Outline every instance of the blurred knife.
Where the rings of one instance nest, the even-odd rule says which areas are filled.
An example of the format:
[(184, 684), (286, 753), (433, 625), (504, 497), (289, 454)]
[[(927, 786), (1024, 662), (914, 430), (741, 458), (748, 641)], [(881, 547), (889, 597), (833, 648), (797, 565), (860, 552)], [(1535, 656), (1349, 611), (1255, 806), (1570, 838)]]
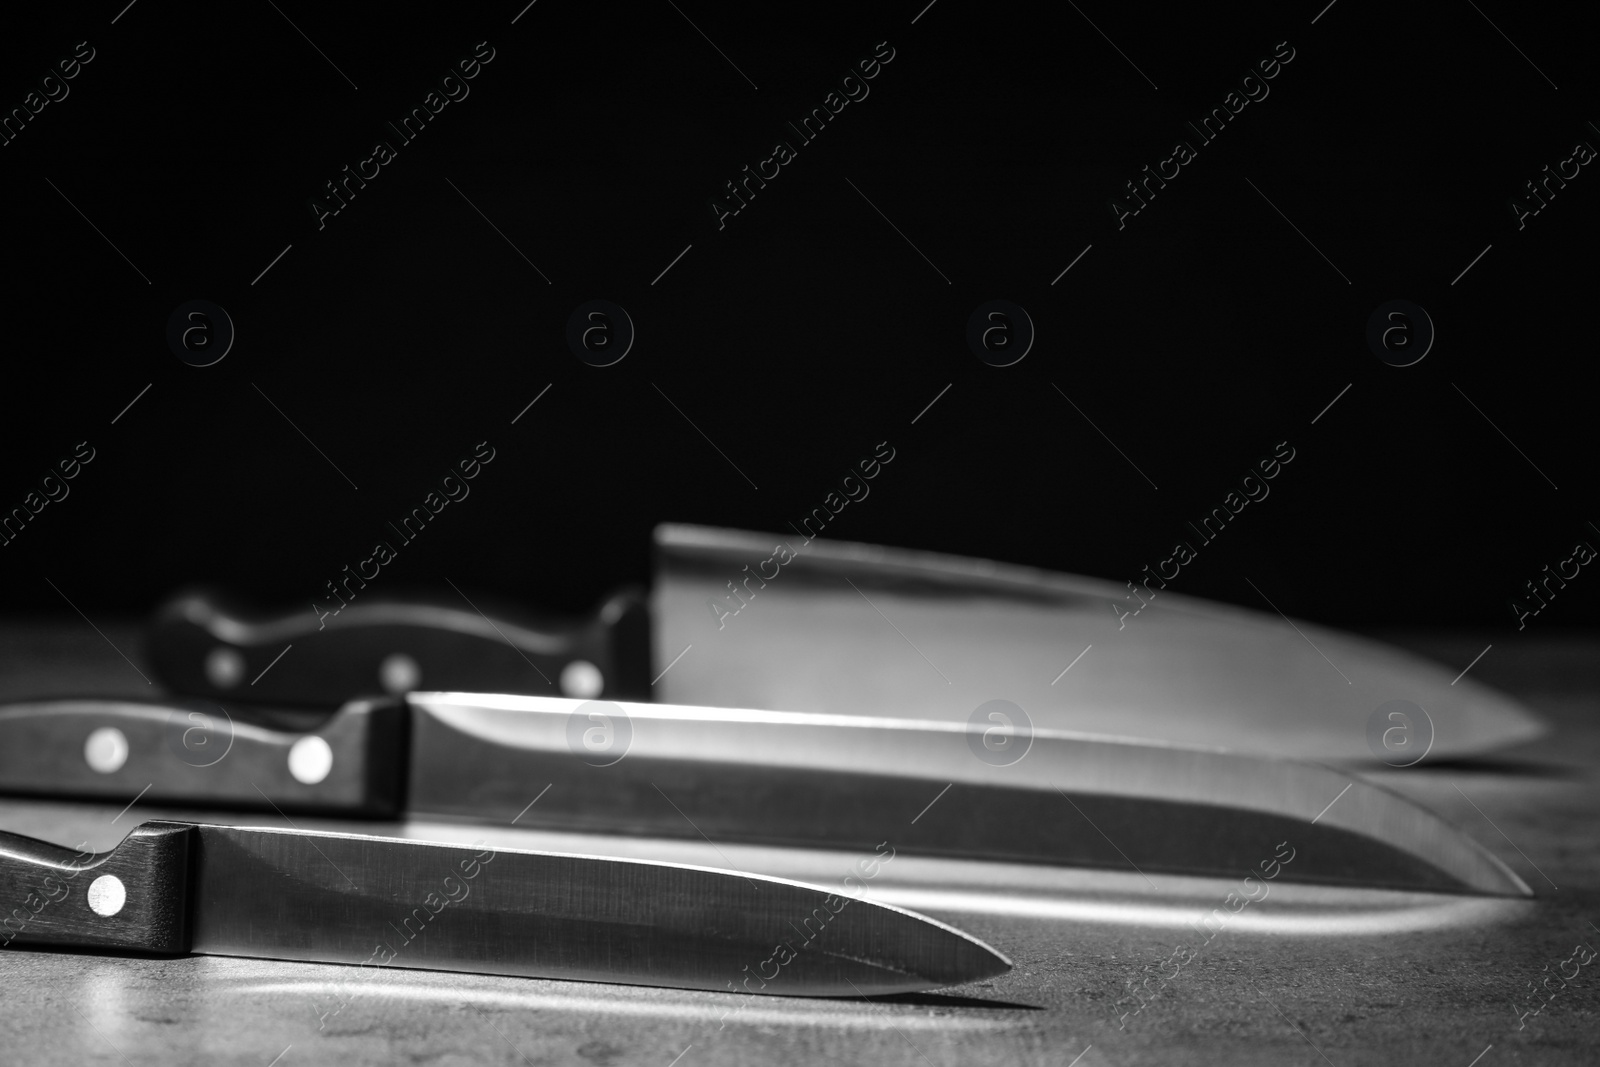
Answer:
[(0, 942), (167, 954), (198, 953), (788, 995), (851, 996), (899, 993), (962, 984), (1009, 971), (1010, 962), (977, 939), (915, 913), (793, 882), (672, 864), (428, 843), (354, 835), (151, 821), (138, 826), (113, 852), (84, 854), (0, 831), (0, 899), (18, 903), (0, 932)]
[(872, 851), (881, 847), (920, 854), (1238, 877), (1248, 872), (1297, 881), (1528, 896), (1528, 886), (1476, 842), (1433, 814), (1396, 794), (1328, 767), (1211, 749), (1029, 729), (1002, 705), (977, 724), (484, 694), (415, 693), (385, 703), (353, 702), (310, 731), (246, 721), (240, 709), (108, 700), (46, 701), (0, 707), (0, 791), (37, 795), (84, 796), (389, 817), (400, 814), (575, 831), (739, 841)]
[(980, 705), (997, 697), (1021, 705), (1036, 726), (1223, 747), (1262, 754), (1335, 761), (1394, 761), (1371, 737), (1395, 738), (1389, 718), (1369, 730), (1380, 707), (1398, 699), (1417, 706), (1404, 722), (1408, 752), (1456, 759), (1536, 738), (1545, 726), (1519, 702), (1428, 661), (1372, 641), (1284, 617), (1184, 596), (1153, 582), (1136, 590), (1112, 582), (940, 554), (689, 526), (662, 525), (655, 531), (658, 579), (651, 596), (624, 590), (583, 623), (514, 618), (507, 612), (482, 613), (466, 601), (427, 603), (353, 599), (337, 616), (263, 615), (202, 592), (181, 595), (157, 613), (148, 648), (162, 679), (177, 692), (270, 703), (333, 706), (358, 695), (416, 689), (486, 691), (963, 721)]

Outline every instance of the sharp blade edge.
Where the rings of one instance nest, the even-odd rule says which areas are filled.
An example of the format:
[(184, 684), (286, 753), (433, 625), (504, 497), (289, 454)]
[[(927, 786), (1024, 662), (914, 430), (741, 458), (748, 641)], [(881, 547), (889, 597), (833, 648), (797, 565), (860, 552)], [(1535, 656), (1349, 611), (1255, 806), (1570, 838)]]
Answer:
[(903, 910), (785, 881), (677, 865), (312, 832), (201, 826), (191, 950), (198, 953), (790, 995), (826, 996), (906, 992), (954, 985), (1004, 972), (1011, 964), (986, 945), (943, 924)]

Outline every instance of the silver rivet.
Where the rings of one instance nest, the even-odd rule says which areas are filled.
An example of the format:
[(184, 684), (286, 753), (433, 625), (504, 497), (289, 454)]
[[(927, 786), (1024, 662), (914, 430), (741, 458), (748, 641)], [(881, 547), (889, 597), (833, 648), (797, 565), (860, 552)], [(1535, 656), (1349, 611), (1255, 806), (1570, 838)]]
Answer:
[(308, 785), (314, 785), (323, 781), (331, 771), (334, 758), (330, 745), (322, 738), (314, 735), (300, 738), (292, 745), (288, 755), (288, 769), (297, 782)]
[(205, 675), (213, 686), (220, 689), (231, 689), (241, 681), (245, 672), (245, 663), (241, 654), (234, 649), (224, 646), (217, 646), (207, 655), (204, 664)]
[(130, 749), (125, 733), (114, 727), (100, 727), (91, 732), (85, 742), (84, 757), (89, 767), (98, 773), (105, 774), (114, 773), (126, 763)]
[(600, 695), (604, 686), (603, 674), (593, 663), (583, 660), (575, 660), (566, 665), (562, 670), (560, 676), (561, 689), (566, 696), (576, 699), (594, 699)]
[(87, 891), (87, 901), (91, 909), (98, 915), (105, 917), (116, 916), (122, 909), (126, 901), (126, 890), (121, 880), (113, 875), (102, 875), (93, 881)]
[(399, 694), (411, 691), (417, 688), (421, 679), (420, 665), (411, 657), (402, 653), (395, 653), (386, 657), (381, 663), (379, 669), (379, 680), (385, 691), (394, 694)]

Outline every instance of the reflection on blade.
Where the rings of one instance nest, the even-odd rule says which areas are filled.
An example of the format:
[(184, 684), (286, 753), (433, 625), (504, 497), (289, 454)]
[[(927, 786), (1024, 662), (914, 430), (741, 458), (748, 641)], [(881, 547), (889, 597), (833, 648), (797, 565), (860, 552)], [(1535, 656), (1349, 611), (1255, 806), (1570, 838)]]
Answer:
[(204, 953), (789, 995), (830, 996), (905, 992), (956, 985), (1005, 972), (1011, 965), (986, 945), (945, 925), (907, 911), (792, 882), (668, 864), (418, 842), (362, 835), (201, 826), (192, 951)]
[[(412, 813), (585, 832), (628, 833), (870, 850), (883, 841), (910, 853), (1229, 876), (1265, 869), (1290, 880), (1528, 896), (1527, 886), (1485, 849), (1431, 812), (1392, 792), (1324, 766), (1206, 749), (1037, 730), (1023, 755), (1003, 766), (982, 758), (982, 736), (962, 723), (568, 700), (507, 695), (411, 693), (414, 732), (408, 804)], [(579, 750), (596, 730), (615, 748), (601, 760)]]
[[(655, 670), (659, 671), (691, 644), (694, 648), (661, 677), (653, 698), (668, 703), (961, 720), (984, 701), (1003, 697), (1027, 709), (1036, 726), (1129, 736), (1307, 759), (1370, 762), (1386, 757), (1370, 748), (1366, 726), (1375, 709), (1393, 699), (1414, 702), (1431, 718), (1431, 757), (1460, 757), (1520, 743), (1544, 733), (1544, 725), (1519, 702), (1444, 667), (1366, 639), (1303, 622), (1290, 623), (1262, 600), (1251, 611), (1162, 589), (1159, 579), (1136, 597), (1125, 584), (953, 556), (868, 545), (666, 524), (657, 529), (658, 581), (653, 596)], [(1241, 580), (1241, 598), (1258, 596)]]

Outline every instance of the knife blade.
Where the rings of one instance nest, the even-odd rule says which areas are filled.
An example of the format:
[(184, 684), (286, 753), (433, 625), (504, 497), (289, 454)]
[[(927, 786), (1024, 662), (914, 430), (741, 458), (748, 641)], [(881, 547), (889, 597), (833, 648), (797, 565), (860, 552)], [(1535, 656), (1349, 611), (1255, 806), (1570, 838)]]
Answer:
[(1009, 971), (1011, 962), (981, 941), (923, 915), (801, 883), (668, 863), (462, 846), (347, 834), (148, 821), (109, 853), (87, 854), (0, 832), (0, 901), (15, 902), (0, 936), (7, 943), (174, 954), (224, 955), (786, 995), (853, 996), (910, 992), (963, 984)]
[[(0, 708), (0, 790), (35, 795), (121, 797), (374, 816), (413, 815), (595, 832), (873, 850), (881, 841), (913, 854), (1230, 876), (1254, 870), (1286, 848), (1300, 858), (1281, 866), (1290, 881), (1529, 896), (1528, 886), (1471, 838), (1409, 800), (1331, 767), (1200, 747), (1028, 728), (1013, 718), (964, 723), (596, 701), (504, 694), (415, 693), (384, 703), (354, 701), (308, 733), (232, 722), (219, 707), (206, 742), (186, 749), (179, 729), (197, 712), (142, 701), (41, 701)], [(113, 768), (95, 746), (121, 754)], [(388, 764), (373, 753), (407, 754)]]
[[(878, 716), (961, 719), (999, 695), (1025, 706), (1039, 726), (1224, 747), (1267, 755), (1367, 764), (1388, 758), (1369, 741), (1368, 723), (1388, 701), (1404, 700), (1422, 709), (1410, 742), (1436, 759), (1476, 755), (1531, 740), (1547, 728), (1524, 704), (1441, 666), (1370, 640), (1286, 617), (1189, 597), (1153, 582), (1139, 587), (994, 562), (860, 544), (668, 524), (655, 530), (657, 580), (653, 592), (621, 591), (586, 620), (562, 622), (457, 603), (353, 599), (336, 617), (251, 611), (209, 593), (187, 593), (168, 603), (153, 620), (147, 642), (159, 676), (176, 692), (269, 703), (335, 705), (358, 695), (414, 689), (486, 691)], [(294, 659), (245, 685), (292, 643)]]
[[(686, 526), (657, 528), (658, 578), (652, 601), (655, 657), (663, 664), (692, 642), (693, 650), (660, 679), (662, 702), (960, 720), (987, 700), (1001, 696), (1027, 708), (1037, 726), (1221, 747), (1264, 755), (1358, 763), (1388, 762), (1391, 754), (1369, 742), (1368, 723), (1383, 704), (1402, 699), (1423, 709), (1409, 741), (1436, 759), (1462, 757), (1506, 747), (1540, 736), (1546, 725), (1520, 702), (1418, 656), (1313, 623), (1183, 595), (1156, 582), (1136, 585), (926, 552)], [(797, 553), (779, 569), (779, 543)], [(748, 574), (773, 575), (764, 584), (743, 581)], [(1257, 594), (1241, 579), (1244, 596)]]

